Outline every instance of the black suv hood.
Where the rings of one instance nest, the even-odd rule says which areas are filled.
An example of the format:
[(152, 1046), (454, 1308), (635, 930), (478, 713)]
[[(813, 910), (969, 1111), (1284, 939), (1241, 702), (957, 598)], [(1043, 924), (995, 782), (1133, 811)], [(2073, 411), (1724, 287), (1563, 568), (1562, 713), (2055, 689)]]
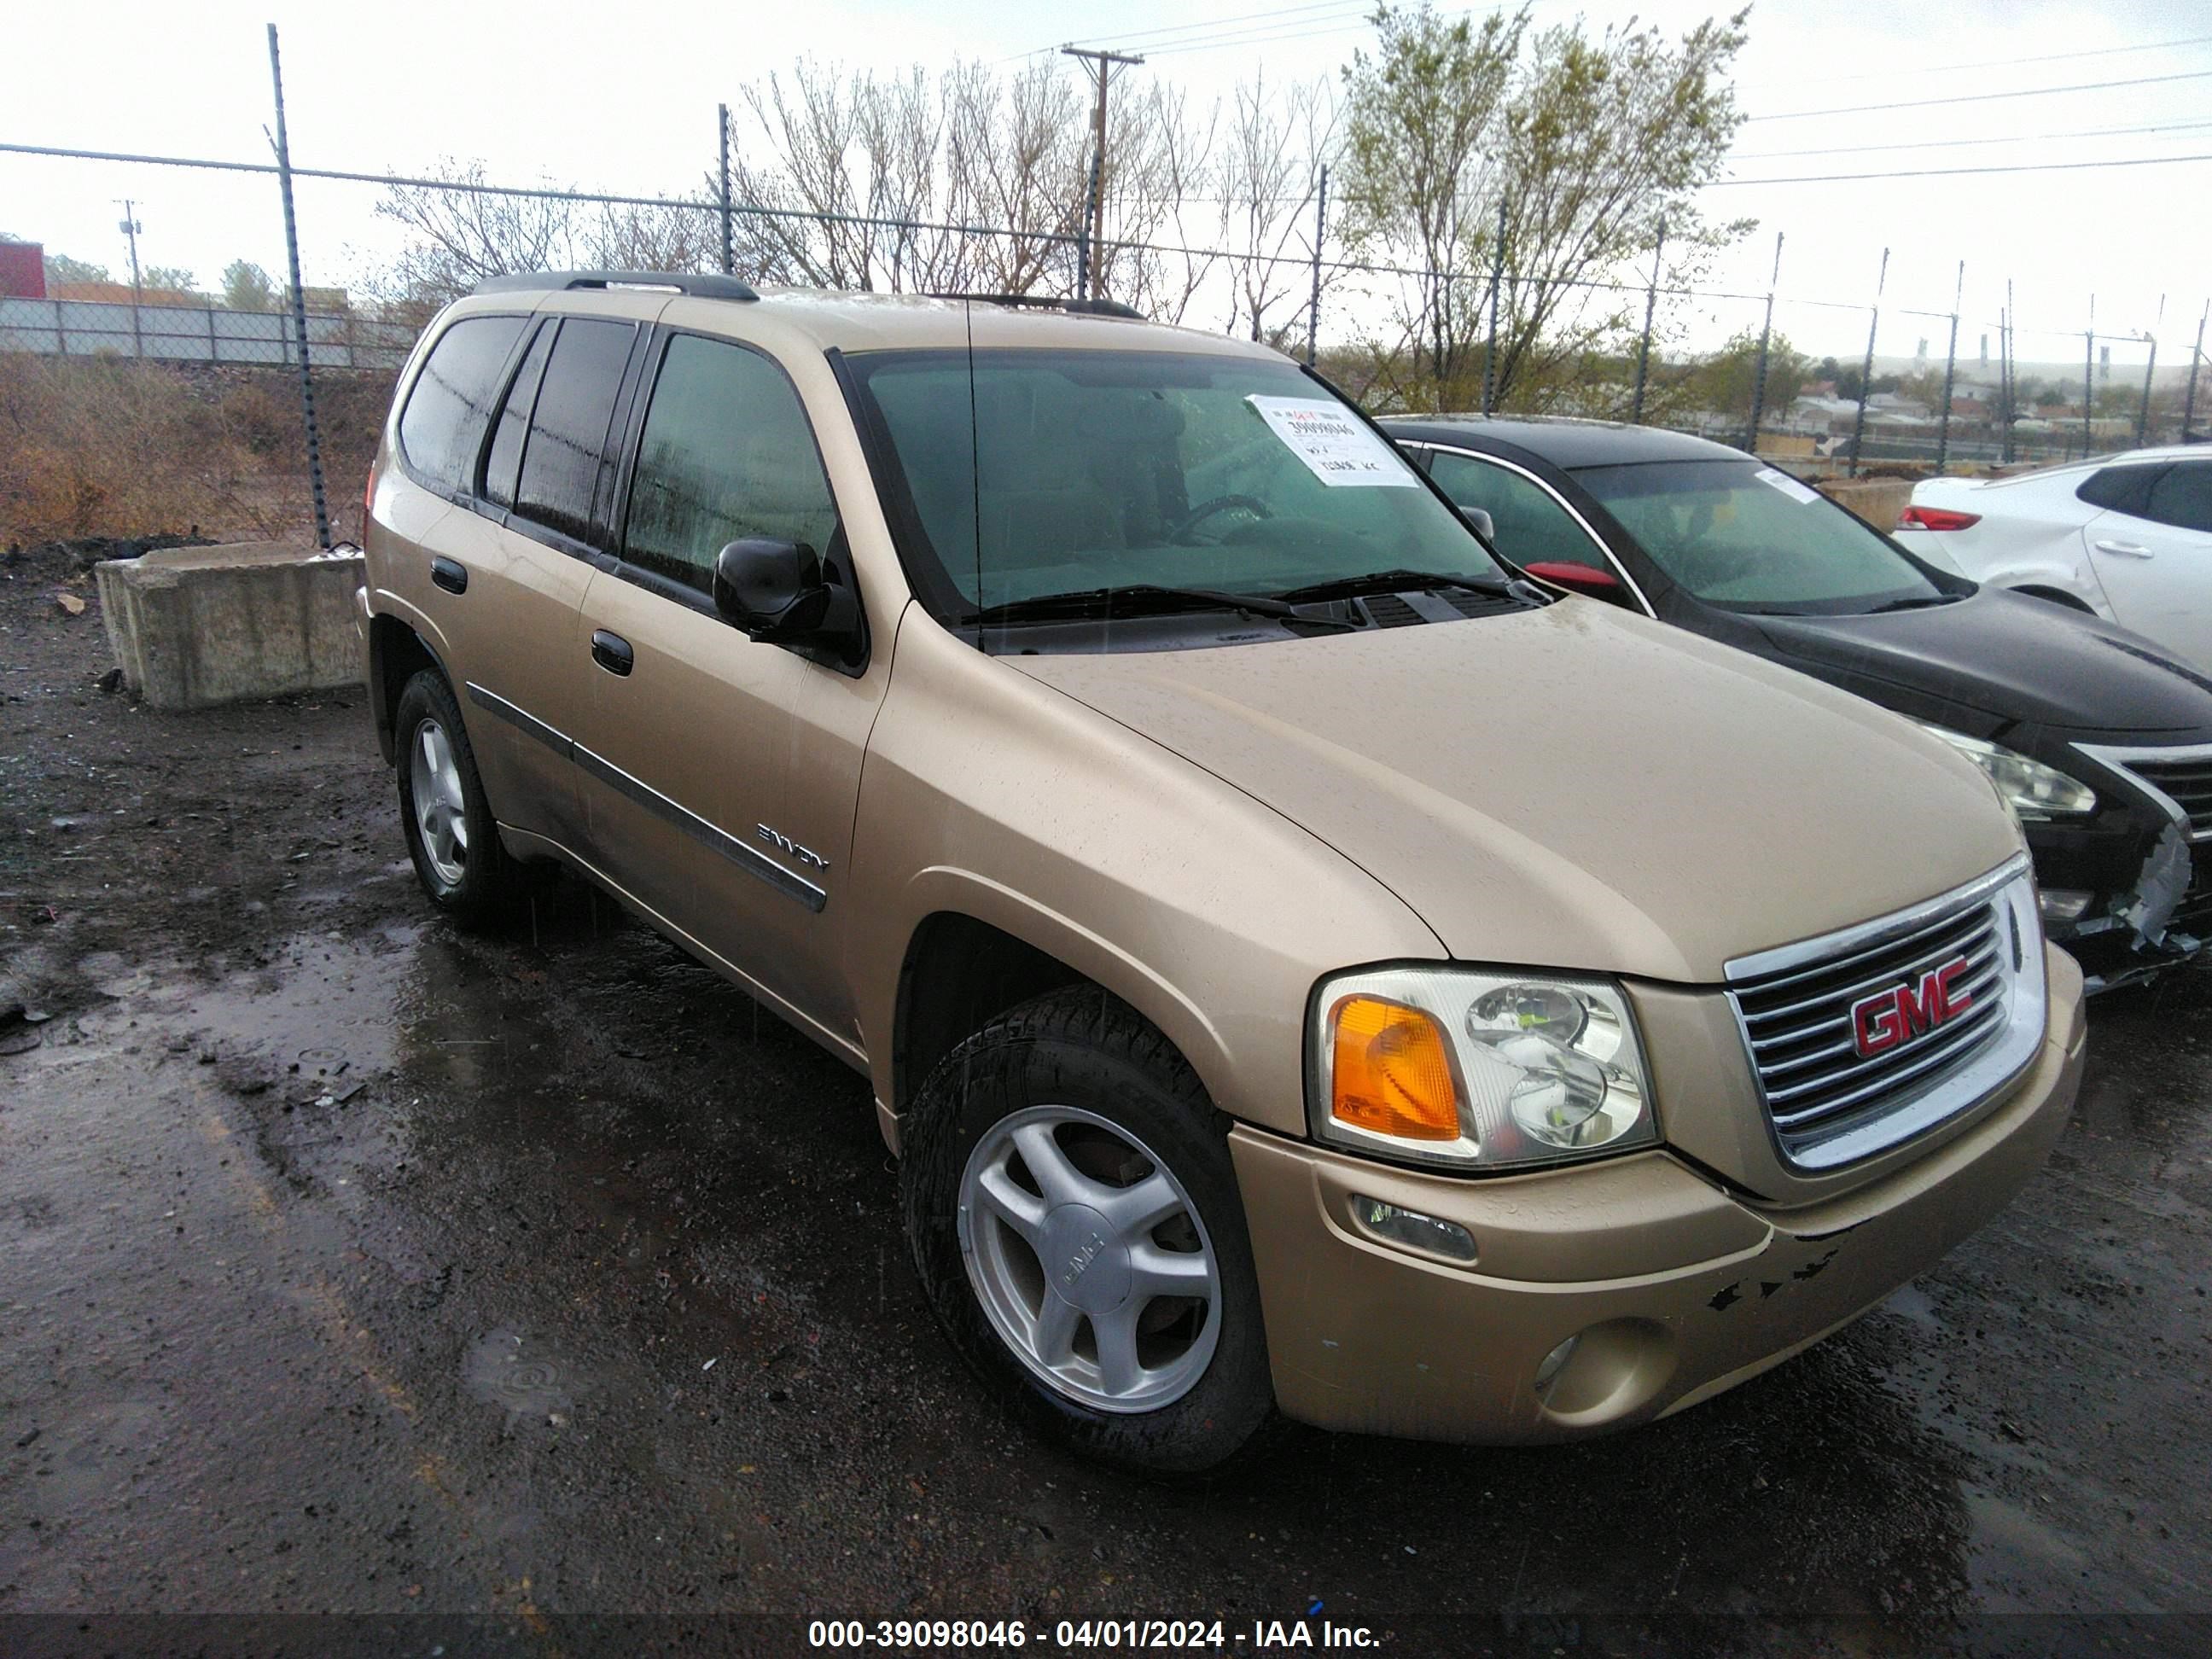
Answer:
[(2212, 681), (2174, 660), (2151, 642), (2098, 618), (1991, 586), (1984, 586), (1966, 598), (1940, 605), (1875, 615), (1749, 617), (1784, 659), (1832, 681), (1870, 683), (1850, 687), (1882, 701), (1870, 682), (1915, 693), (1931, 705), (1927, 718), (1940, 719), (1940, 705), (1972, 709), (1998, 722), (2069, 729), (2078, 734), (2212, 734)]

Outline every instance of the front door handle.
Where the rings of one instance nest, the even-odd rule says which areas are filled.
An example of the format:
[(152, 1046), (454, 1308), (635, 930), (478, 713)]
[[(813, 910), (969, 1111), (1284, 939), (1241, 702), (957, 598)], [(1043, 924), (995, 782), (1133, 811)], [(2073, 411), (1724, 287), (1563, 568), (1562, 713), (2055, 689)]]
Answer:
[(2149, 559), (2155, 556), (2152, 549), (2140, 544), (2106, 539), (2093, 544), (2097, 550), (2110, 554), (2141, 559)]
[(608, 672), (619, 677), (626, 677), (631, 673), (635, 665), (635, 651), (628, 641), (607, 630), (600, 629), (593, 633), (591, 642), (592, 655), (595, 662)]
[(450, 592), (459, 594), (465, 592), (468, 584), (468, 573), (465, 567), (450, 558), (437, 556), (431, 560), (431, 577), (435, 585)]

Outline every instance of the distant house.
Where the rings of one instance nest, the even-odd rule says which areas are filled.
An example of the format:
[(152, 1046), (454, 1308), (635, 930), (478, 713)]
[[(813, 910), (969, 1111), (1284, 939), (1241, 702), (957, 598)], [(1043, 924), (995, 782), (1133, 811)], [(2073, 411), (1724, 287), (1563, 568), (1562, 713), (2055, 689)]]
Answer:
[(1876, 415), (1911, 418), (1925, 418), (1931, 413), (1926, 402), (1896, 392), (1874, 392), (1868, 397), (1867, 404), (1870, 417)]
[(0, 240), (0, 297), (35, 300), (46, 298), (43, 246), (38, 243)]
[[(109, 281), (58, 283), (51, 286), (49, 297), (60, 301), (129, 305), (134, 301), (134, 292), (131, 283)], [(136, 296), (139, 303), (148, 306), (205, 307), (212, 303), (207, 297), (190, 291), (142, 286)]]

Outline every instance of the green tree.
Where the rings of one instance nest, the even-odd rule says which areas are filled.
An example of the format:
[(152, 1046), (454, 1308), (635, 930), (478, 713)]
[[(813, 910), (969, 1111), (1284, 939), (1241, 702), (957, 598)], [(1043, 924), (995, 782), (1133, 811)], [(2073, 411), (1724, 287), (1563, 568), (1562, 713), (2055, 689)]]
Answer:
[[(1740, 414), (1748, 421), (1759, 361), (1758, 331), (1747, 329), (1731, 338), (1724, 346), (1695, 362), (1686, 379), (1685, 395), (1696, 408)], [(1794, 349), (1786, 337), (1778, 332), (1770, 337), (1763, 407), (1769, 416), (1786, 410), (1810, 378), (1811, 361)]]
[(142, 285), (146, 289), (191, 294), (196, 288), (196, 275), (188, 268), (161, 265), (149, 265), (143, 270)]
[(278, 309), (279, 295), (266, 270), (258, 264), (240, 259), (232, 261), (222, 272), (221, 296), (222, 305), (233, 311), (265, 313)]
[(1478, 331), (1482, 292), (1463, 267), (1467, 252), (1479, 243), (1498, 191), (1491, 148), (1501, 120), (1514, 61), (1526, 32), (1527, 12), (1492, 15), (1477, 27), (1463, 15), (1447, 23), (1425, 3), (1413, 12), (1379, 5), (1370, 20), (1379, 33), (1374, 57), (1359, 50), (1344, 72), (1348, 120), (1340, 169), (1345, 236), (1355, 257), (1412, 265), (1398, 318), (1414, 348), (1416, 377), (1431, 381), (1441, 407), (1459, 380)]
[(64, 283), (105, 282), (112, 280), (107, 268), (60, 253), (48, 252), (43, 258), (45, 276), (49, 286)]
[(1654, 28), (1610, 30), (1593, 40), (1579, 21), (1532, 33), (1524, 13), (1447, 22), (1425, 3), (1417, 10), (1377, 8), (1376, 53), (1358, 52), (1346, 71), (1346, 234), (1357, 258), (1414, 270), (1401, 279), (1394, 320), (1407, 348), (1396, 394), (1445, 407), (1468, 401), (1479, 383), (1488, 323), (1486, 302), (1503, 216), (1504, 265), (1494, 374), (1499, 397), (1540, 408), (1563, 395), (1599, 361), (1631, 348), (1642, 307), (1604, 283), (1644, 277), (1665, 222), (1664, 289), (1686, 285), (1721, 248), (1748, 232), (1752, 222), (1709, 222), (1692, 205), (1693, 192), (1719, 173), (1740, 118), (1726, 75), (1745, 40), (1745, 13), (1702, 22), (1676, 40)]

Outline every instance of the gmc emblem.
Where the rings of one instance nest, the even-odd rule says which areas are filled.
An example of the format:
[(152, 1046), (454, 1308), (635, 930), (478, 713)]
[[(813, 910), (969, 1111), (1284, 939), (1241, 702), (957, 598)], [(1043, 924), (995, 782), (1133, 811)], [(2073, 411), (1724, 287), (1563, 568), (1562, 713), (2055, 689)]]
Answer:
[(1963, 954), (1922, 974), (1916, 987), (1911, 981), (1870, 994), (1852, 1004), (1850, 1012), (1855, 1048), (1859, 1056), (1870, 1058), (1923, 1036), (1972, 1006), (1972, 993), (1953, 993), (1953, 982), (1968, 969)]

